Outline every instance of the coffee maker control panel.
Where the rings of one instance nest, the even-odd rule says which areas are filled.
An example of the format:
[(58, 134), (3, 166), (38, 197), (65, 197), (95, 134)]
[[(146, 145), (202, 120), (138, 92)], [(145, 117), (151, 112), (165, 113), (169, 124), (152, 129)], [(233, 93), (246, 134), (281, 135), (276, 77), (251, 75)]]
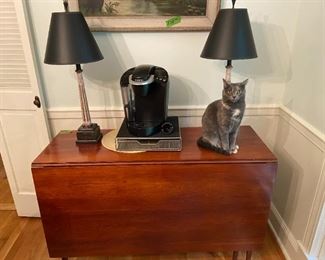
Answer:
[(156, 67), (155, 74), (155, 80), (165, 83), (167, 83), (168, 79), (168, 75), (167, 71), (162, 68)]

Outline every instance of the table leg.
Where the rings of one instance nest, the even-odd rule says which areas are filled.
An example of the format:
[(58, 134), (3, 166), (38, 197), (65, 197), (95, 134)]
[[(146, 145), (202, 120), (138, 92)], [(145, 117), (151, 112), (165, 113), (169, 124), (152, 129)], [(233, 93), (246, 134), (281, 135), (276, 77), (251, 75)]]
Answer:
[(251, 260), (252, 255), (252, 251), (247, 251), (246, 254), (246, 260)]
[(233, 255), (232, 260), (237, 260), (238, 258), (238, 251), (233, 251)]

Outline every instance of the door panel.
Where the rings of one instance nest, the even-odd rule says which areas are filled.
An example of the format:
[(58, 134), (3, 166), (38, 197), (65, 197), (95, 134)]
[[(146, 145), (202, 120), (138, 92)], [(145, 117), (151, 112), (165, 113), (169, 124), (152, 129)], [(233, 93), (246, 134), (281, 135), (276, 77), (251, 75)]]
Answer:
[(35, 128), (38, 119), (32, 111), (28, 111), (24, 112), (3, 112), (0, 116), (0, 120), (3, 131), (3, 135), (8, 152), (15, 161), (19, 160), (19, 163), (12, 164), (13, 171), (15, 174), (15, 182), (18, 192), (34, 192), (32, 177), (30, 174), (25, 174), (26, 170), (30, 168), (30, 162), (39, 154), (39, 149), (42, 145), (41, 134), (37, 128)]
[(33, 183), (30, 169), (32, 161), (49, 142), (49, 134), (47, 126), (47, 120), (44, 111), (44, 106), (37, 108), (33, 103), (35, 96), (39, 96), (41, 100), (40, 87), (37, 78), (32, 54), (32, 50), (27, 29), (23, 4), (23, 0), (1, 0), (0, 7), (0, 114), (0, 150), (17, 211), (19, 216), (38, 216), (39, 212)]
[[(25, 89), (27, 90), (16, 88), (13, 90), (1, 90), (1, 87), (0, 89), (0, 110), (21, 111), (25, 111), (27, 110), (32, 112), (36, 112), (36, 108), (33, 103), (34, 98), (35, 96), (32, 90), (30, 89)], [(1, 81), (0, 84), (1, 86)]]

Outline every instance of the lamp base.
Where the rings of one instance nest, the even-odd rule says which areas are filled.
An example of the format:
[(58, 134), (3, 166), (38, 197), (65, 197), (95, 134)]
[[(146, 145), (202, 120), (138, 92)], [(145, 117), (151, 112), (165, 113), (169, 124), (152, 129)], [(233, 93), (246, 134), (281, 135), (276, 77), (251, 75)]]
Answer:
[(96, 123), (92, 123), (89, 125), (82, 125), (78, 128), (77, 133), (76, 132), (77, 138), (76, 143), (97, 143), (101, 140), (102, 136), (102, 134), (100, 131), (100, 127)]

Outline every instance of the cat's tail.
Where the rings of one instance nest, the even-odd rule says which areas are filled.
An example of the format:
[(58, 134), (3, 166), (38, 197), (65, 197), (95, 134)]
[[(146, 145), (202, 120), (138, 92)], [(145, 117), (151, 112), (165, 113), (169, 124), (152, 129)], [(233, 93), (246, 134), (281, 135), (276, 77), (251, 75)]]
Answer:
[(207, 141), (202, 137), (200, 137), (197, 141), (197, 145), (203, 148), (209, 149), (222, 154), (229, 155), (229, 153), (220, 147), (215, 146), (211, 144), (211, 143)]

